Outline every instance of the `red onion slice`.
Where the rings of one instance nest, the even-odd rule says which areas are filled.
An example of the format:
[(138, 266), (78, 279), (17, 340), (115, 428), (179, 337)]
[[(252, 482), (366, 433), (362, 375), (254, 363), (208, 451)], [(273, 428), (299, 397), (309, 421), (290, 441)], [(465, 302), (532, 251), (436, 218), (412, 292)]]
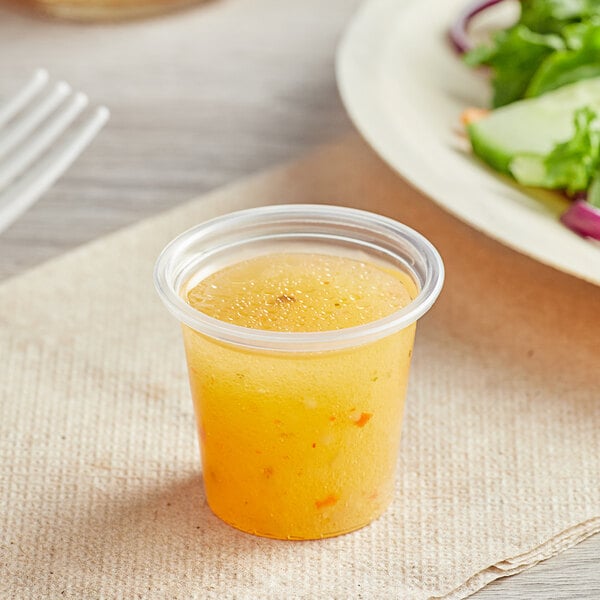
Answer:
[(471, 20), (480, 13), (505, 0), (477, 0), (465, 8), (460, 14), (450, 29), (449, 34), (451, 43), (459, 54), (463, 54), (474, 48), (470, 40), (468, 34), (468, 28)]
[(600, 209), (583, 200), (578, 200), (573, 202), (569, 209), (562, 215), (560, 219), (562, 223), (575, 232), (582, 236), (600, 240)]

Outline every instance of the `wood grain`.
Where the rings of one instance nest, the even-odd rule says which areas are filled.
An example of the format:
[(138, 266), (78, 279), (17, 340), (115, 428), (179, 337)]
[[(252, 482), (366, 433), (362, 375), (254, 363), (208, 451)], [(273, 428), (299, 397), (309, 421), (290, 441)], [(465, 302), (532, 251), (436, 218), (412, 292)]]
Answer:
[[(111, 108), (112, 120), (97, 140), (44, 198), (0, 237), (0, 278), (9, 277), (78, 245), (170, 207), (241, 176), (294, 157), (351, 129), (336, 90), (333, 65), (336, 42), (359, 0), (303, 0), (216, 0), (185, 11), (149, 21), (87, 26), (43, 19), (19, 8), (18, 4), (0, 4), (0, 99), (19, 87), (37, 66), (43, 66)], [(474, 596), (481, 599), (600, 599), (600, 535), (519, 575), (495, 582)]]
[(40, 19), (0, 4), (0, 98), (15, 90), (39, 64), (88, 93), (93, 100), (108, 104), (113, 114), (108, 127), (54, 188), (39, 203), (0, 237), (0, 277), (11, 275), (84, 242), (182, 202), (205, 191), (272, 164), (291, 159), (311, 147), (347, 131), (350, 126), (337, 94), (333, 73), (333, 60), (336, 41), (357, 2), (347, 1), (295, 3), (270, 0), (216, 1), (159, 19), (115, 25), (85, 26)]

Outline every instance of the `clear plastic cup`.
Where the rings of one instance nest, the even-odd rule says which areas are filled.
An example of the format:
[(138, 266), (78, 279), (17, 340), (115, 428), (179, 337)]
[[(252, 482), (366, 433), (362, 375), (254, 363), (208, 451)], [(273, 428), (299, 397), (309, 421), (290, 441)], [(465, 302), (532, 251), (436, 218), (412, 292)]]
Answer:
[[(433, 304), (442, 287), (444, 270), (441, 258), (430, 242), (413, 230), (389, 218), (359, 210), (328, 205), (280, 205), (235, 212), (193, 227), (170, 243), (160, 255), (155, 268), (155, 284), (162, 301), (182, 325), (190, 382), (197, 420), (207, 501), (213, 512), (226, 523), (251, 534), (281, 539), (315, 539), (339, 535), (364, 527), (383, 513), (392, 499), (404, 404), (416, 322)], [(192, 308), (184, 299), (186, 292), (203, 279), (224, 267), (257, 256), (295, 253), (328, 254), (361, 260), (407, 274), (414, 287), (412, 302), (387, 317), (359, 326), (319, 332), (287, 332), (252, 329), (218, 320)]]

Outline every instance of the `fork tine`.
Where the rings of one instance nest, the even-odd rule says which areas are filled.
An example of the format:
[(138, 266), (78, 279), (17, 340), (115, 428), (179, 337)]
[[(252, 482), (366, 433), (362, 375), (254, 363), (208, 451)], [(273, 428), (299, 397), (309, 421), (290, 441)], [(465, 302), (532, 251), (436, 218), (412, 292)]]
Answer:
[(0, 232), (5, 229), (26, 210), (49, 188), (82, 152), (108, 120), (110, 112), (106, 107), (102, 106), (97, 108), (88, 120), (79, 127), (73, 135), (60, 146), (51, 152), (23, 177), (0, 196)]
[(24, 139), (51, 113), (57, 108), (60, 104), (71, 92), (71, 88), (66, 82), (62, 81), (55, 85), (50, 94), (32, 110), (24, 115), (7, 130), (5, 134), (0, 135), (0, 159), (4, 156)]
[(83, 110), (88, 103), (88, 97), (82, 93), (78, 93), (69, 99), (66, 104), (39, 133), (35, 133), (22, 147), (8, 158), (0, 167), (0, 191), (6, 188), (12, 181), (35, 161), (67, 128)]
[(46, 84), (49, 78), (48, 72), (44, 69), (37, 69), (26, 85), (1, 107), (0, 105), (0, 127), (14, 117)]

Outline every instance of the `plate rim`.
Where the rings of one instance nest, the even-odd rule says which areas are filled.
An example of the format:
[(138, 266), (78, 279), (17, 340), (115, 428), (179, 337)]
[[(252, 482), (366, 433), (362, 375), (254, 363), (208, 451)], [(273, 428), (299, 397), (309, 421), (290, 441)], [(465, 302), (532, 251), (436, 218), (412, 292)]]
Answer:
[[(359, 44), (366, 37), (372, 39), (374, 34), (386, 29), (394, 30), (391, 25), (403, 12), (416, 5), (426, 7), (428, 3), (421, 0), (367, 0), (358, 9), (349, 22), (337, 46), (335, 60), (335, 75), (340, 96), (347, 112), (356, 129), (372, 148), (394, 171), (445, 210), (474, 229), (508, 247), (540, 263), (593, 284), (600, 286), (600, 260), (596, 260), (599, 267), (595, 270), (555, 256), (549, 256), (537, 247), (526, 244), (510, 235), (506, 236), (490, 228), (483, 219), (467, 215), (454, 204), (441, 197), (438, 187), (432, 183), (433, 179), (422, 172), (424, 167), (407, 157), (407, 147), (401, 149), (396, 155), (392, 155), (387, 143), (383, 142), (377, 131), (380, 127), (375, 118), (368, 119), (364, 117), (364, 93), (361, 97), (354, 93), (355, 81), (366, 73), (353, 58), (359, 49), (372, 68), (377, 56), (376, 48), (380, 48), (386, 39), (386, 35), (379, 35), (372, 44)], [(592, 242), (576, 237), (569, 242), (582, 253), (589, 254), (590, 261), (594, 262), (594, 255), (599, 249)], [(371, 95), (369, 111), (374, 114), (373, 106), (384, 108), (384, 104)], [(518, 194), (530, 202), (533, 198), (524, 191), (517, 190)], [(388, 16), (383, 27), (377, 19), (380, 13)], [(490, 172), (489, 176), (494, 178), (497, 182), (506, 185), (497, 174)], [(372, 89), (376, 87), (363, 85), (362, 87)], [(448, 11), (454, 4), (448, 3)]]

